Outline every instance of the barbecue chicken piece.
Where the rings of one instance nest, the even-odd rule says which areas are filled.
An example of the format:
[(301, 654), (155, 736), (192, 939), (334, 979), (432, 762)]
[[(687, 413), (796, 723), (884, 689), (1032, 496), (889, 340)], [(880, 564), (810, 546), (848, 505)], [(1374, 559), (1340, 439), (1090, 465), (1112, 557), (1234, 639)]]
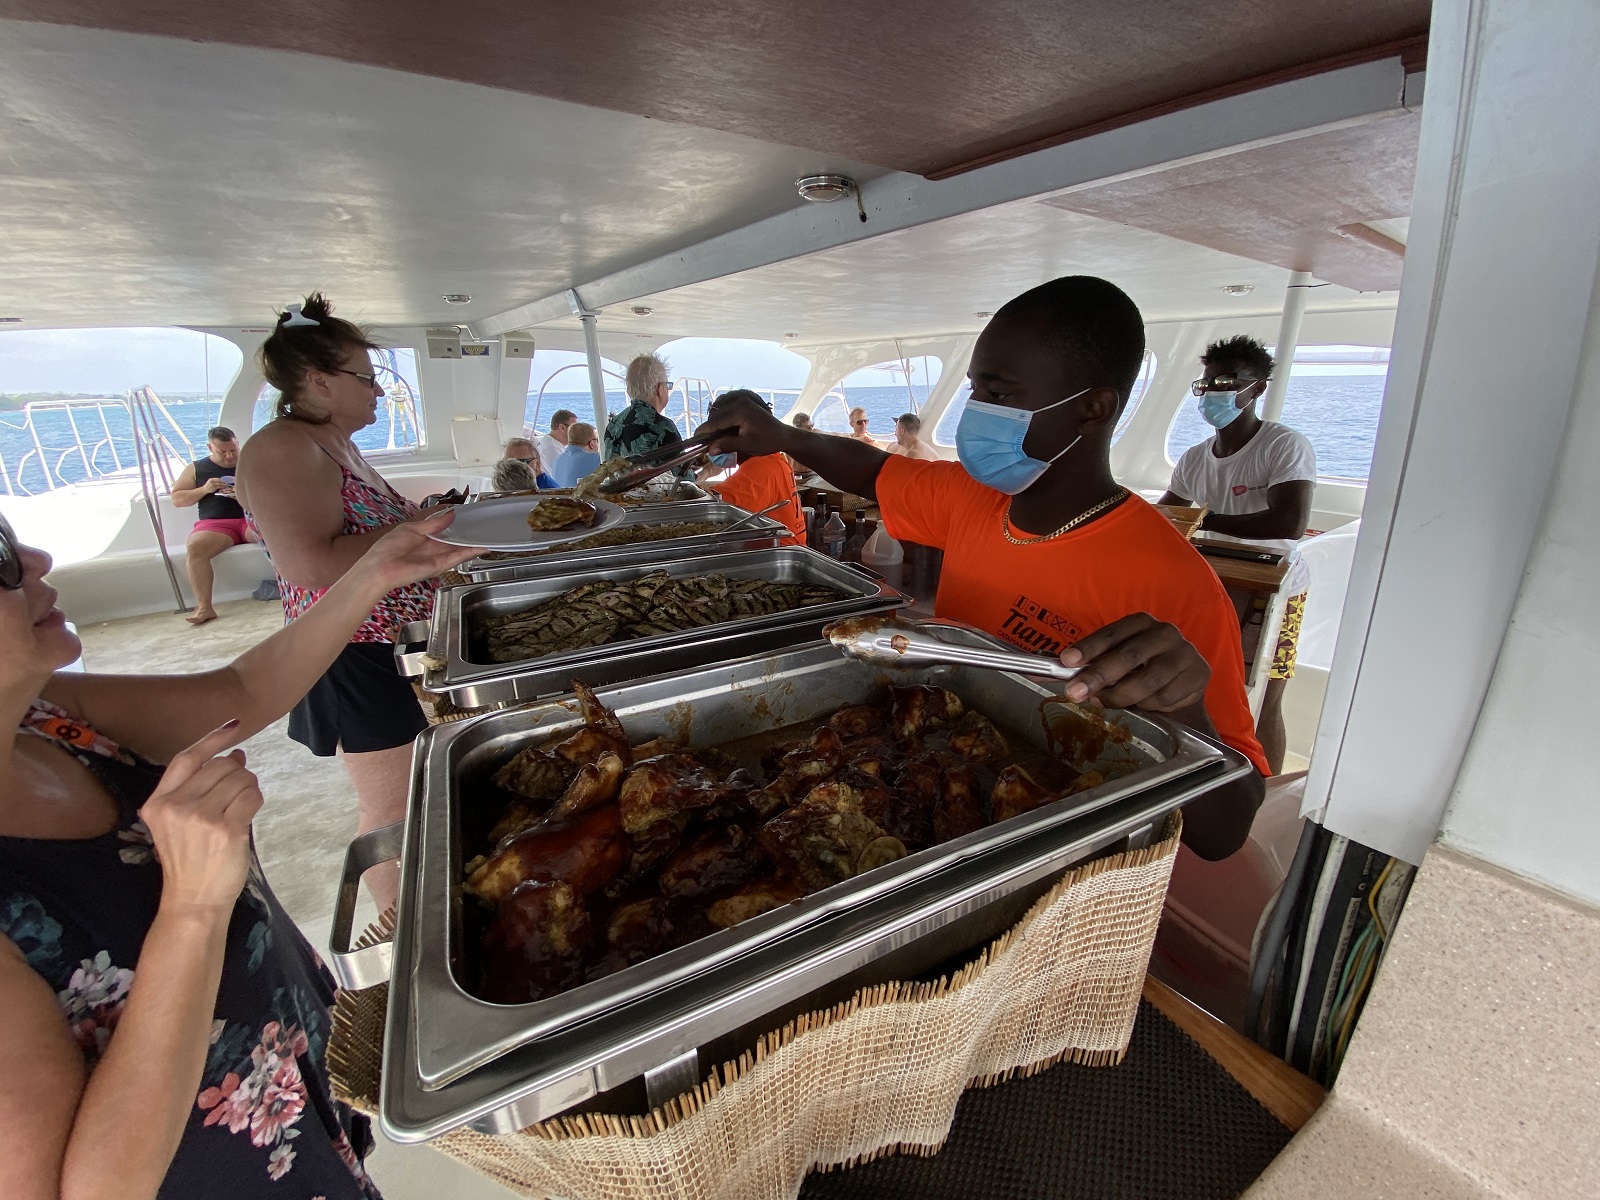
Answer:
[(519, 883), (501, 903), (482, 943), (480, 995), (491, 1002), (505, 1004), (527, 1003), (557, 994), (583, 980), (583, 960), (591, 935), (591, 921), (580, 894), (572, 885), (558, 880), (534, 879)]
[(1106, 782), (1104, 774), (1098, 770), (1091, 770), (1081, 773), (1061, 795), (1066, 796), (1075, 795), (1099, 786)]
[(592, 980), (608, 975), (653, 956), (674, 944), (672, 936), (675, 931), (670, 902), (658, 895), (620, 904), (605, 920), (606, 952), (593, 962), (585, 974), (585, 979)]
[(1040, 785), (1022, 767), (1011, 765), (1002, 769), (991, 792), (991, 808), (996, 822), (1030, 811), (1057, 799), (1057, 795)]
[(618, 801), (623, 829), (635, 835), (660, 822), (678, 818), (697, 809), (706, 807), (717, 801), (722, 793), (718, 788), (719, 779), (690, 754), (676, 753), (659, 756), (636, 763), (623, 781)]
[(1003, 735), (986, 716), (975, 711), (969, 711), (951, 732), (948, 740), (949, 750), (970, 761), (982, 762), (995, 760), (1004, 757), (1009, 751), (1009, 747)]
[(519, 752), (493, 776), (493, 782), (498, 786), (517, 795), (536, 802), (554, 801), (562, 795), (572, 774), (572, 763), (541, 747), (530, 747)]
[(971, 767), (959, 761), (942, 761), (941, 766), (941, 789), (933, 814), (933, 840), (936, 844), (976, 831), (988, 823), (981, 795), (981, 783)]
[(469, 876), (463, 890), (491, 905), (498, 905), (519, 883), (535, 877), (569, 883), (580, 895), (589, 896), (612, 883), (628, 862), (633, 847), (622, 829), (617, 806), (608, 805), (583, 813), (569, 822), (540, 824), (506, 840)]
[(591, 688), (575, 679), (573, 685), (585, 722), (585, 726), (553, 747), (556, 756), (574, 765), (597, 763), (604, 754), (611, 753), (620, 759), (624, 769), (633, 763), (634, 755), (625, 731), (617, 717), (599, 701)]
[(757, 837), (742, 825), (728, 824), (704, 829), (668, 859), (658, 875), (661, 894), (674, 898), (696, 898), (742, 883), (767, 866), (766, 855)]
[(811, 739), (785, 755), (781, 761), (782, 774), (787, 774), (802, 782), (818, 782), (835, 774), (846, 760), (844, 744), (838, 733), (825, 726), (816, 731)]
[(593, 526), (599, 512), (593, 504), (583, 500), (564, 497), (550, 497), (540, 501), (531, 508), (527, 515), (527, 522), (532, 532), (549, 532), (570, 528), (576, 525)]
[(811, 892), (904, 856), (907, 848), (860, 811), (861, 794), (844, 784), (829, 784), (816, 788), (802, 801), (763, 825), (759, 839), (782, 872)]
[(612, 802), (617, 799), (626, 768), (621, 757), (609, 750), (601, 753), (596, 762), (582, 765), (560, 799), (547, 815), (550, 821), (564, 821), (590, 809)]
[(881, 708), (870, 705), (858, 705), (844, 708), (834, 713), (827, 721), (827, 725), (846, 741), (852, 741), (881, 734), (886, 730), (886, 718)]
[(727, 896), (719, 899), (708, 906), (706, 914), (710, 924), (720, 929), (729, 927), (798, 899), (805, 894), (804, 889), (794, 882), (774, 876), (769, 876), (749, 881)]
[(961, 718), (965, 710), (962, 702), (956, 694), (946, 689), (931, 685), (914, 685), (891, 689), (891, 705), (890, 728), (895, 739), (903, 745), (913, 744), (927, 729), (948, 727)]

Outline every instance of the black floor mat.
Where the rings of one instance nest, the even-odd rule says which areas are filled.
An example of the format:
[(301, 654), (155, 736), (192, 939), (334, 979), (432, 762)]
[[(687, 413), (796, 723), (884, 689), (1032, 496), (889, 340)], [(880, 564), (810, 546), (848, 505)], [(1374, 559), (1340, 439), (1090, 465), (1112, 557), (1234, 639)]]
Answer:
[(1089, 1067), (1065, 1063), (1031, 1077), (968, 1092), (962, 1098), (949, 1139), (937, 1156), (892, 1155), (848, 1170), (811, 1174), (800, 1193), (803, 1200), (974, 1200), (1113, 1200), (1208, 1200), (1235, 1197), (1249, 1186), (1290, 1140), (1291, 1133), (1199, 1047), (1146, 1001), (1141, 1007), (1126, 1059), (1117, 1067)]

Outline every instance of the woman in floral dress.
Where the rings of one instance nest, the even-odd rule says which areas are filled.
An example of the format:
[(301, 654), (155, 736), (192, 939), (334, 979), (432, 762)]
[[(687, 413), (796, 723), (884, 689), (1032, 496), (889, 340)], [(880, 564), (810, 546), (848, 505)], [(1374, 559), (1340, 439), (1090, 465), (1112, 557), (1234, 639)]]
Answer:
[(0, 519), (0, 716), (18, 733), (0, 741), (0, 1152), (0, 1190), (10, 1199), (74, 1196), (368, 1199), (377, 1194), (360, 1163), (369, 1144), (366, 1123), (331, 1099), (324, 1069), (333, 982), (260, 876), (249, 829), (263, 798), (236, 744), (280, 718), (315, 683), (383, 595), (448, 568), (470, 553), (430, 539), (452, 519), (449, 512), (403, 525), (376, 545), (304, 615), (221, 670), (176, 676), (115, 676), (62, 672), (81, 652), (44, 580), (50, 557), (19, 545)]

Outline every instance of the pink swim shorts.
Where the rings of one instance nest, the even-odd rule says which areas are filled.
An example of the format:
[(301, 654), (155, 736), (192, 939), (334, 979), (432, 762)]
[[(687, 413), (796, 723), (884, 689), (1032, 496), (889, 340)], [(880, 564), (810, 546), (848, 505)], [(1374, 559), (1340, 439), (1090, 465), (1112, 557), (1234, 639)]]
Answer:
[(242, 544), (248, 541), (246, 520), (241, 517), (231, 519), (199, 519), (194, 522), (194, 532), (215, 532), (224, 534), (230, 537), (234, 545)]

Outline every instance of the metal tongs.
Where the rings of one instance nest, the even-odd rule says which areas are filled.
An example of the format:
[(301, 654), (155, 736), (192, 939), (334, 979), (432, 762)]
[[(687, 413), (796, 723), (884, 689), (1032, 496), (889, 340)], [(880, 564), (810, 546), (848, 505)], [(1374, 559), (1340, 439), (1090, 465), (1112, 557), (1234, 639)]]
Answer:
[(599, 491), (614, 494), (635, 488), (663, 473), (698, 458), (710, 444), (736, 430), (724, 429), (703, 434), (630, 457), (631, 468), (623, 474), (613, 476), (599, 485)]
[(899, 666), (914, 663), (953, 663), (1063, 680), (1073, 679), (1083, 668), (1066, 666), (1056, 658), (1007, 649), (979, 629), (963, 623), (939, 618), (909, 621), (889, 616), (843, 618), (824, 627), (824, 635), (847, 656), (873, 665)]

